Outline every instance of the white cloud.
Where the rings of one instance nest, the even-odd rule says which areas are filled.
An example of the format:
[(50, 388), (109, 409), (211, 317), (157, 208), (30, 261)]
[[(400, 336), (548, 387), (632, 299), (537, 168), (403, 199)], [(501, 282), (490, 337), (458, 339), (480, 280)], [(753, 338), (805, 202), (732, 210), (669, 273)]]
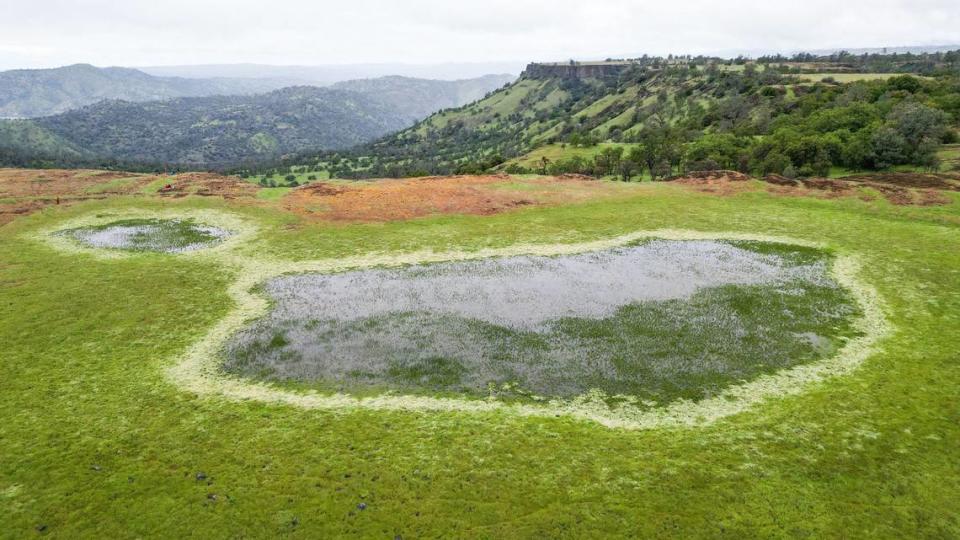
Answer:
[(0, 68), (48, 66), (87, 61), (99, 65), (142, 65), (254, 62), (285, 64), (327, 64), (331, 63), (491, 61), (605, 57), (611, 55), (715, 52), (737, 49), (791, 50), (849, 47), (960, 43), (960, 4), (955, 0), (808, 0), (802, 3), (767, 0), (679, 0), (654, 2), (639, 0), (401, 0), (269, 0), (116, 0), (6, 0), (0, 24)]

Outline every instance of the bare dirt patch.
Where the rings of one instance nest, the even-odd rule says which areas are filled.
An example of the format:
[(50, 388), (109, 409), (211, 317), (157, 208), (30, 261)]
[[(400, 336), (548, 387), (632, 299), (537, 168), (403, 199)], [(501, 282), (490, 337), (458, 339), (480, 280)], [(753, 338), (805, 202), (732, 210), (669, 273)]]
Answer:
[(491, 215), (523, 207), (565, 203), (591, 199), (614, 191), (610, 184), (573, 176), (541, 178), (521, 181), (506, 175), (432, 177), (409, 179), (389, 179), (372, 182), (337, 183), (317, 182), (294, 190), (284, 198), (282, 204), (285, 209), (307, 217), (331, 221), (360, 222), (376, 222), (402, 220), (441, 214)]

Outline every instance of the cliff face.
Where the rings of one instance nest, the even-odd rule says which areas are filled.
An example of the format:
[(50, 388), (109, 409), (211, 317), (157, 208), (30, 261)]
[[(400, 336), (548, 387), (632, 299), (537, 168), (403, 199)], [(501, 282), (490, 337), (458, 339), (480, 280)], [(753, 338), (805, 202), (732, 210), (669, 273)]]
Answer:
[(527, 66), (522, 76), (533, 79), (556, 78), (600, 78), (615, 77), (634, 64), (627, 62), (597, 62), (587, 63), (532, 63)]

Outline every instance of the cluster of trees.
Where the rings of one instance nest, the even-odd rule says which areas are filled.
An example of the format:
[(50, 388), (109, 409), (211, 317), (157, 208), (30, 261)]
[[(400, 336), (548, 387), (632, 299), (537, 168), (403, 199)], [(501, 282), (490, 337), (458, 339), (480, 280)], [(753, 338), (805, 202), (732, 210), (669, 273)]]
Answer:
[[(818, 88), (769, 118), (769, 111), (760, 104), (748, 108), (743, 114), (735, 113), (731, 122), (730, 111), (749, 101), (738, 95), (717, 102), (702, 114), (671, 123), (658, 116), (651, 117), (627, 142), (633, 144), (606, 148), (590, 161), (578, 157), (540, 165), (536, 173), (576, 173), (600, 176), (615, 175), (627, 180), (644, 170), (654, 179), (689, 171), (725, 169), (760, 175), (781, 174), (788, 176), (828, 176), (833, 166), (855, 170), (878, 170), (897, 165), (912, 165), (934, 170), (940, 166), (935, 153), (941, 144), (957, 141), (952, 119), (958, 113), (954, 87), (934, 82), (924, 83), (913, 77), (903, 76), (884, 82), (859, 83), (839, 88)], [(534, 172), (514, 167), (511, 172)]]

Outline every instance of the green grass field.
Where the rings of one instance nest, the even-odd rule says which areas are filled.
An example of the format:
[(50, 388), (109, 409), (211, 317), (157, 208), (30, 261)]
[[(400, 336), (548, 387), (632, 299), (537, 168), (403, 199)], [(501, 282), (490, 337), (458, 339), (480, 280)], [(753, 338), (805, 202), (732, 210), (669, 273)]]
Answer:
[[(177, 199), (114, 198), (45, 210), (0, 227), (0, 501), (0, 537), (261, 537), (266, 536), (406, 538), (684, 537), (721, 538), (955, 538), (960, 536), (960, 362), (960, 196), (947, 206), (892, 206), (883, 199), (775, 197), (760, 187), (718, 197), (675, 184), (634, 184), (615, 198), (556, 207), (535, 207), (489, 216), (446, 216), (373, 224), (337, 224), (303, 221), (268, 204), (241, 204), (200, 197)], [(603, 240), (632, 232), (659, 229), (783, 236), (825, 245), (832, 253), (860, 260), (860, 279), (877, 291), (891, 331), (858, 369), (703, 426), (632, 430), (611, 428), (568, 416), (523, 416), (502, 408), (484, 412), (320, 409), (200, 394), (173, 384), (167, 369), (235, 307), (229, 286), (242, 270), (241, 257), (293, 265), (300, 261), (452, 251), (466, 253), (525, 244), (567, 244)], [(258, 228), (256, 233), (217, 256), (138, 253), (115, 259), (58, 251), (36, 239), (37, 233), (85, 217), (131, 211), (220, 211), (237, 215)]]

